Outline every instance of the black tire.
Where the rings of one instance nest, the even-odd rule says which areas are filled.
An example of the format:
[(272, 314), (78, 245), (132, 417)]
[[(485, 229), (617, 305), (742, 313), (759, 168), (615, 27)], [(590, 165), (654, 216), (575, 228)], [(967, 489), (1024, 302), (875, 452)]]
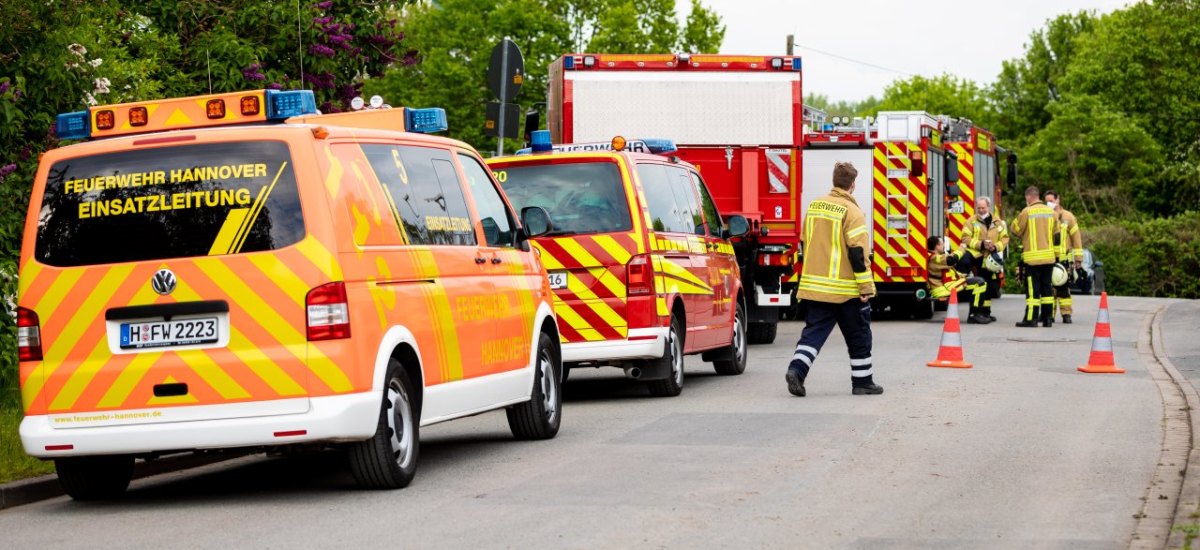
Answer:
[(722, 375), (738, 375), (744, 372), (747, 362), (747, 345), (745, 307), (742, 303), (738, 302), (734, 319), (732, 339), (730, 345), (717, 352), (724, 355), (726, 359), (713, 360), (714, 371)]
[(662, 358), (655, 360), (670, 374), (666, 379), (648, 381), (648, 388), (651, 395), (657, 397), (671, 397), (679, 395), (682, 390), (684, 378), (683, 366), (684, 360), (683, 349), (684, 341), (681, 337), (684, 333), (681, 323), (676, 316), (672, 314), (667, 341), (664, 347), (664, 354)]
[(562, 366), (551, 336), (542, 332), (539, 337), (534, 374), (534, 380), (530, 401), (508, 407), (506, 411), (509, 427), (515, 438), (525, 440), (549, 439), (554, 437), (558, 432), (561, 420), (562, 399), (560, 377)]
[(748, 340), (749, 344), (770, 344), (775, 341), (777, 333), (778, 323), (774, 322), (757, 322), (748, 324)]
[[(934, 300), (929, 299), (913, 302), (911, 311), (913, 319), (920, 320), (925, 320), (932, 319), (934, 315)], [(961, 300), (959, 303), (963, 303)]]
[(66, 494), (76, 500), (88, 501), (112, 499), (123, 495), (131, 482), (134, 465), (134, 457), (126, 455), (103, 455), (97, 456), (66, 457), (54, 460), (60, 484)]
[(408, 375), (399, 361), (393, 357), (389, 362), (384, 393), (375, 434), (369, 439), (350, 445), (348, 452), (351, 472), (359, 486), (366, 489), (396, 489), (406, 487), (415, 476), (420, 449), (419, 426), (419, 411), (415, 405), (413, 388)]
[(944, 312), (948, 310), (948, 301), (943, 301), (939, 300), (934, 302), (934, 310), (940, 312)]

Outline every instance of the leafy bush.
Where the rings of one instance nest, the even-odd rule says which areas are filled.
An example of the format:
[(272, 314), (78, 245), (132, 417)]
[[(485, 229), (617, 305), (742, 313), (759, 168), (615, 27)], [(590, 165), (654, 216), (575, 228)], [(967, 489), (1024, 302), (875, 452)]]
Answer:
[(1195, 236), (1200, 233), (1200, 212), (1189, 212), (1172, 217), (1140, 221), (1132, 220), (1113, 221), (1092, 227), (1083, 227), (1085, 245), (1103, 262), (1107, 289), (1110, 294), (1200, 299), (1200, 248), (1195, 245)]

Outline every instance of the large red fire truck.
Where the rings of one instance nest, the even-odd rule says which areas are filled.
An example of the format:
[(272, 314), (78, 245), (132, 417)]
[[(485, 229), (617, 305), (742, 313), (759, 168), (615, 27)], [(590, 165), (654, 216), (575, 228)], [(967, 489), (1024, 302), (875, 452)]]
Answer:
[(803, 121), (801, 59), (793, 56), (742, 56), (691, 54), (567, 54), (551, 64), (548, 106), (549, 127), (554, 143), (607, 142), (617, 135), (629, 138), (664, 138), (676, 141), (679, 157), (699, 169), (722, 215), (739, 214), (750, 220), (752, 232), (734, 245), (748, 296), (749, 342), (766, 343), (774, 341), (780, 311), (790, 305), (793, 283), (789, 282), (800, 238), (801, 150)]

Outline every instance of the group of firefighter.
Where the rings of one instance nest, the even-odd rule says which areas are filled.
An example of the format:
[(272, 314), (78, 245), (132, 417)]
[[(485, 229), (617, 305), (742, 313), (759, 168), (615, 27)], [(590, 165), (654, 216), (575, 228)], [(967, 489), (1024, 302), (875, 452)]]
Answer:
[(1051, 190), (1042, 195), (1037, 187), (1029, 187), (1025, 193), (1026, 206), (1009, 225), (994, 215), (990, 198), (980, 198), (976, 202), (974, 215), (965, 223), (960, 249), (956, 252), (948, 251), (941, 237), (931, 236), (927, 243), (930, 254), (928, 265), (930, 294), (936, 300), (944, 300), (953, 293), (964, 291), (970, 296), (967, 324), (986, 324), (997, 321), (991, 310), (991, 300), (1000, 296), (1001, 279), (1004, 272), (1004, 255), (1009, 248), (1011, 236), (1022, 244), (1017, 273), (1025, 289), (1025, 316), (1015, 324), (1019, 327), (1052, 327), (1058, 310), (1064, 323), (1072, 323), (1072, 301), (1069, 287), (1072, 277), (1082, 269), (1083, 251), (1079, 227), (1075, 215), (1063, 208), (1058, 192)]

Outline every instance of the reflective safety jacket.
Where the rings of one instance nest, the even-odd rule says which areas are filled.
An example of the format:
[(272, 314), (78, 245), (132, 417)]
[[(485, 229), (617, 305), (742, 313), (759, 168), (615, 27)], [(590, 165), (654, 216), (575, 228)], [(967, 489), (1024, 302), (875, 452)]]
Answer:
[(1083, 250), (1081, 236), (1075, 216), (1069, 211), (1062, 209), (1057, 212), (1058, 233), (1055, 239), (1055, 246), (1056, 258), (1059, 262), (1082, 261), (1083, 257)]
[(964, 226), (962, 236), (962, 250), (969, 253), (975, 258), (981, 258), (986, 251), (983, 246), (983, 241), (991, 241), (996, 247), (998, 252), (1002, 253), (1007, 249), (1010, 239), (1006, 223), (992, 214), (989, 219), (989, 223), (985, 224), (976, 214)]
[(1023, 247), (1022, 260), (1026, 265), (1048, 265), (1056, 262), (1056, 258), (1053, 241), (1054, 234), (1057, 230), (1056, 213), (1041, 201), (1037, 201), (1023, 209), (1009, 228), (1013, 235), (1021, 239)]
[(864, 215), (851, 193), (835, 187), (830, 194), (812, 201), (807, 210), (804, 220), (804, 262), (797, 293), (798, 299), (834, 303), (839, 303), (865, 295), (870, 296), (875, 294), (874, 282), (866, 260), (868, 253), (868, 238)]

